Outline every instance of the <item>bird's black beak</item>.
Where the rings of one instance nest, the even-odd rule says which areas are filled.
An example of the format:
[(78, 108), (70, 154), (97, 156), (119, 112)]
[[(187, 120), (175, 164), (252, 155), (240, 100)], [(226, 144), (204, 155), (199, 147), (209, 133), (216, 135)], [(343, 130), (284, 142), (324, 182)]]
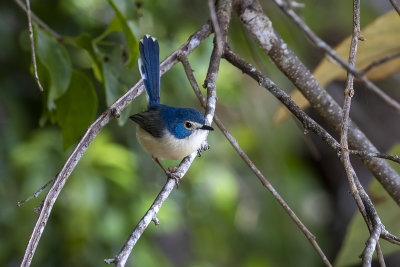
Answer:
[(214, 130), (211, 126), (205, 125), (204, 125), (200, 128), (198, 129), (213, 131)]

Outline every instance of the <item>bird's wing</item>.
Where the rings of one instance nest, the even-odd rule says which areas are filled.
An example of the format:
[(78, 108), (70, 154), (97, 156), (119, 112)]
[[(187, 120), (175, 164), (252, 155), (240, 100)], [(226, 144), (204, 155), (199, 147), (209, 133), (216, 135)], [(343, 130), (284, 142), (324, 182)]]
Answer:
[(138, 124), (141, 128), (145, 130), (153, 136), (159, 138), (160, 138), (164, 135), (164, 131), (165, 127), (160, 114), (160, 110), (156, 109), (151, 109), (137, 114), (131, 115), (129, 118)]

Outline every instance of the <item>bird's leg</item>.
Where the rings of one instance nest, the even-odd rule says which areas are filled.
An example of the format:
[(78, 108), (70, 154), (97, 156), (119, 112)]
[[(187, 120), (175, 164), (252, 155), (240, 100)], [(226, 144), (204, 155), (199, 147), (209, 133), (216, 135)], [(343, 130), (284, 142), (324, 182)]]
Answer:
[(180, 179), (174, 172), (176, 168), (177, 167), (169, 167), (169, 170), (166, 170), (163, 166), (159, 161), (158, 158), (153, 157), (153, 159), (162, 169), (169, 179), (174, 179), (176, 184), (177, 188), (179, 187), (179, 179)]

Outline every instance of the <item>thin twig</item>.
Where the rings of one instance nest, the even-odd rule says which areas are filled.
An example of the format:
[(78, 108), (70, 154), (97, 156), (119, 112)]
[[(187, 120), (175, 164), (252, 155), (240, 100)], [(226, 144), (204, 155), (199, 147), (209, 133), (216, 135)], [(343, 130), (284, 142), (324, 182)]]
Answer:
[(366, 67), (361, 70), (361, 75), (365, 75), (368, 72), (374, 68), (379, 66), (387, 62), (398, 58), (399, 56), (400, 58), (400, 52), (395, 52), (395, 53), (388, 55), (380, 59), (376, 60), (372, 62)]
[(385, 229), (382, 229), (381, 235), (381, 239), (382, 238), (389, 242), (393, 244), (400, 245), (400, 238), (399, 238), (396, 236), (390, 233)]
[(367, 216), (369, 220), (368, 226), (370, 232), (370, 236), (366, 243), (366, 246), (362, 254), (363, 262), (363, 266), (371, 266), (372, 258), (373, 253), (376, 247), (378, 258), (381, 267), (386, 267), (383, 254), (381, 250), (379, 242), (378, 242), (380, 237), (385, 229), (373, 204), (367, 193), (363, 190), (360, 190), (360, 196), (363, 202)]
[[(39, 26), (40, 27), (55, 38), (60, 42), (62, 42), (63, 37), (52, 29), (38, 17), (32, 12), (30, 10), (31, 15), (31, 19), (36, 22)], [(21, 9), (27, 13), (28, 13), (28, 10), (21, 0), (14, 0), (14, 1)]]
[(39, 194), (48, 186), (53, 183), (54, 183), (55, 179), (56, 179), (58, 174), (50, 180), (44, 185), (35, 192), (35, 193), (24, 200), (20, 201), (17, 202), (18, 207), (22, 206), (25, 203), (34, 198), (38, 197)]
[(30, 41), (31, 53), (33, 69), (35, 80), (41, 92), (44, 90), (40, 82), (39, 76), (38, 74), (36, 58), (35, 45), (33, 29), (31, 16), (30, 1), (31, 0), (26, 0), (26, 5), (28, 22), (29, 34)]
[[(84, 153), (93, 140), (102, 129), (105, 126), (131, 102), (139, 95), (142, 93), (144, 89), (142, 79), (137, 84), (132, 87), (127, 93), (115, 102), (90, 126), (77, 146), (70, 156), (57, 177), (56, 181), (49, 191), (45, 199), (42, 210), (33, 231), (26, 249), (24, 257), (21, 266), (30, 266), (31, 262), (40, 239), (48, 220), (55, 202), (60, 192), (64, 186), (68, 178)], [(189, 55), (211, 32), (211, 26), (207, 24), (190, 37), (188, 41), (169, 56), (161, 63), (161, 74), (163, 74), (178, 62), (176, 55), (181, 52)]]
[(390, 155), (382, 153), (373, 152), (363, 151), (353, 150), (349, 150), (349, 153), (352, 155), (356, 155), (362, 157), (375, 157), (390, 160), (392, 161), (400, 164), (400, 157), (397, 155)]
[[(207, 89), (207, 99), (215, 102), (206, 104), (211, 108), (215, 109), (216, 101), (217, 98), (216, 93), (216, 84), (220, 63), (221, 58), (223, 53), (223, 49), (227, 41), (228, 35), (228, 29), (231, 17), (232, 9), (232, 0), (221, 0), (217, 2), (217, 8), (216, 12), (213, 4), (209, 2), (210, 10), (210, 15), (213, 19), (213, 13), (216, 13), (217, 19), (212, 20), (213, 25), (214, 29), (219, 29), (219, 33), (215, 33), (213, 50), (211, 56), (209, 65), (206, 77), (204, 82), (203, 87)], [(213, 121), (206, 117), (206, 120), (210, 123)], [(206, 114), (208, 111), (206, 108)]]
[[(296, 224), (310, 242), (317, 252), (321, 257), (326, 266), (331, 266), (331, 264), (318, 244), (315, 237), (307, 228), (297, 216), (268, 180), (264, 176), (247, 155), (241, 148), (239, 144), (235, 138), (229, 133), (217, 115), (214, 116), (214, 121), (221, 131), (237, 152), (243, 160), (250, 168), (260, 181), (264, 187), (270, 191), (274, 197)], [(202, 94), (200, 89), (195, 78), (189, 62), (186, 56), (180, 56), (179, 58), (183, 65), (188, 79), (195, 93), (203, 107), (207, 106), (206, 105), (206, 100)]]
[(300, 28), (305, 33), (309, 40), (313, 42), (315, 46), (321, 49), (326, 53), (333, 59), (342, 67), (353, 74), (355, 76), (370, 90), (378, 96), (390, 106), (398, 112), (400, 112), (400, 103), (388, 95), (366, 77), (363, 72), (356, 69), (355, 66), (351, 66), (343, 59), (327, 44), (314, 33), (302, 20), (283, 0), (274, 0), (275, 3), (280, 7), (282, 11), (292, 19)]
[[(349, 183), (351, 192), (360, 210), (363, 205), (358, 193), (358, 189), (355, 180), (356, 175), (354, 170), (350, 162), (348, 143), (349, 116), (351, 103), (351, 99), (355, 92), (353, 88), (354, 75), (348, 71), (346, 83), (346, 87), (344, 93), (345, 97), (343, 107), (343, 111), (341, 127), (341, 134), (340, 145), (343, 163), (345, 168)], [(354, 24), (353, 35), (349, 55), (349, 66), (354, 68), (358, 41), (360, 35), (359, 16), (359, 8), (357, 13), (356, 7), (357, 0), (354, 0)]]
[[(345, 98), (344, 97), (343, 112), (340, 145), (342, 157), (342, 162), (348, 179), (351, 192), (356, 202), (358, 207), (366, 222), (370, 232), (370, 236), (363, 254), (362, 261), (362, 266), (365, 267), (371, 266), (373, 253), (376, 247), (379, 260), (383, 266), (385, 265), (382, 252), (379, 246), (378, 240), (382, 229), (381, 224), (374, 223), (375, 220), (380, 220), (377, 214), (376, 217), (372, 217), (371, 213), (376, 213), (375, 208), (370, 204), (368, 195), (364, 191), (351, 164), (348, 149), (348, 133), (350, 120), (349, 116), (351, 105), (351, 100), (354, 95), (354, 75), (348, 71), (346, 82), (346, 87), (344, 92)], [(354, 67), (355, 65), (358, 43), (361, 38), (360, 27), (360, 0), (353, 0), (353, 31), (349, 55), (348, 63), (350, 67)], [(367, 201), (362, 201), (361, 193)], [(368, 205), (371, 210), (366, 209), (366, 204)]]
[(215, 39), (217, 40), (216, 45), (217, 45), (219, 49), (221, 49), (223, 48), (223, 44), (222, 35), (218, 20), (215, 8), (215, 1), (213, 0), (208, 0), (208, 6), (209, 8), (211, 21), (213, 26), (213, 30), (215, 34)]

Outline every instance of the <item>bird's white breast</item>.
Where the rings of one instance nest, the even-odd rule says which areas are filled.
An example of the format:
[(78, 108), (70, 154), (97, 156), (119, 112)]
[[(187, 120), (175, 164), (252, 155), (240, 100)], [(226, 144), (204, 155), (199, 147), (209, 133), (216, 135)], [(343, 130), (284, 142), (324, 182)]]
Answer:
[(177, 139), (170, 133), (166, 130), (162, 138), (156, 138), (146, 131), (139, 126), (137, 126), (136, 136), (139, 142), (144, 149), (155, 158), (164, 159), (181, 159), (199, 149), (203, 141), (206, 139), (207, 131), (198, 129), (194, 131), (191, 135), (185, 138), (181, 139)]

